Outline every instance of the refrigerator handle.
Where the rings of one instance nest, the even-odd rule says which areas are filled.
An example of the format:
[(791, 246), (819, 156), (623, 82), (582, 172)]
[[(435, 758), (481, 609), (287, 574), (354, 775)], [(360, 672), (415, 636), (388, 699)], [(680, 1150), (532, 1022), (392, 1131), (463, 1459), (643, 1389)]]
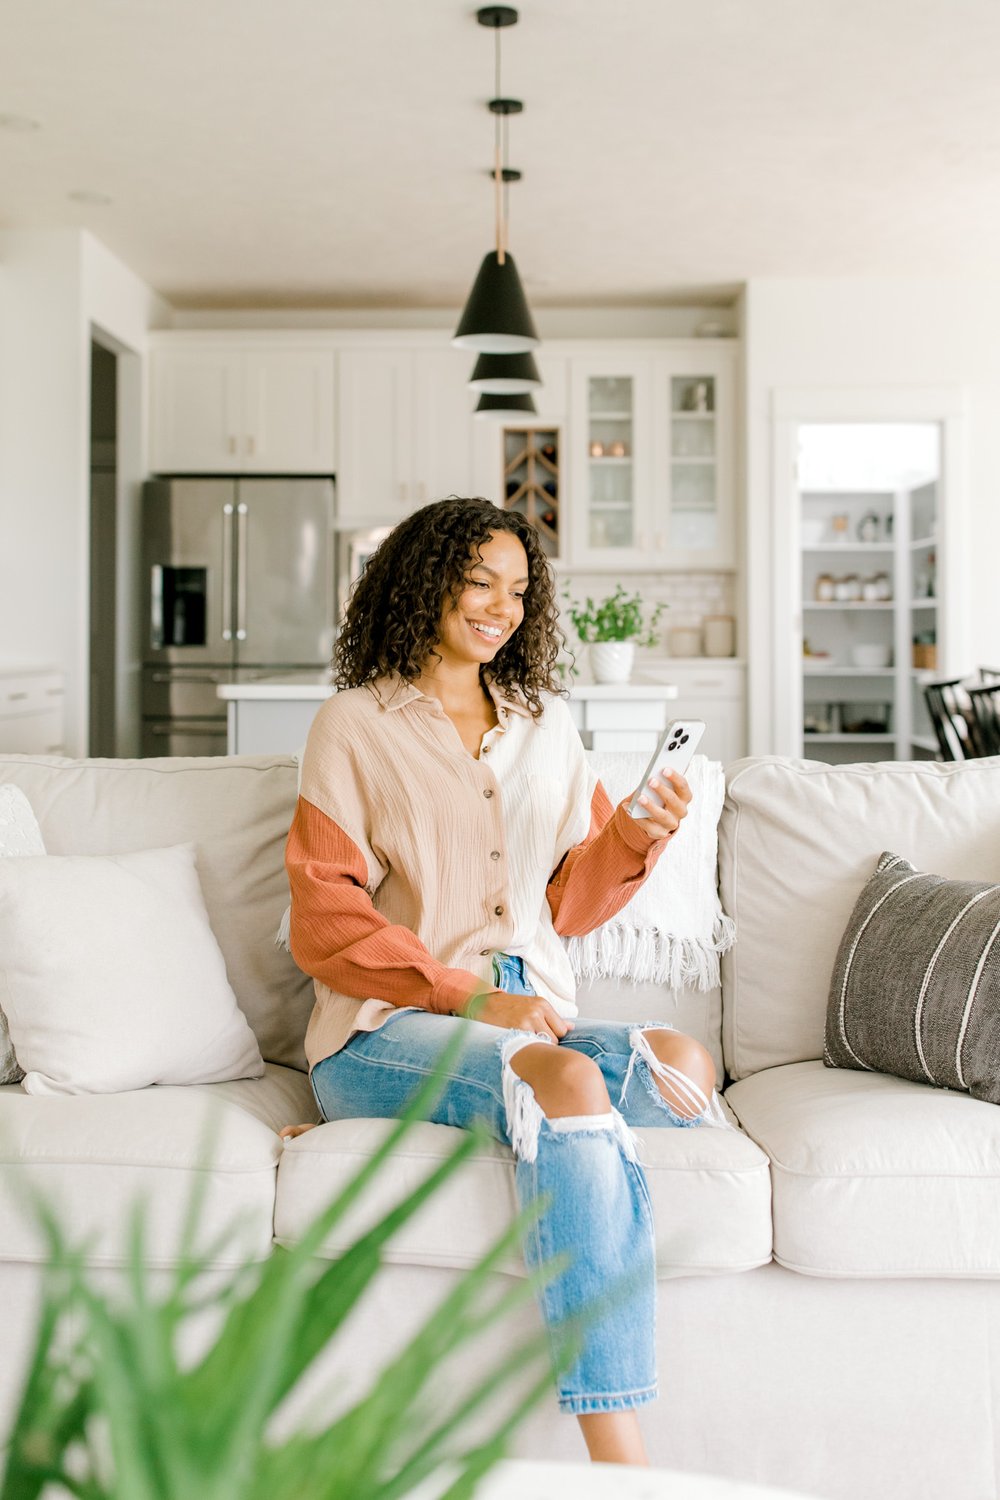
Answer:
[(237, 598), (236, 639), (243, 642), (246, 638), (247, 560), (248, 506), (244, 501), (237, 505)]
[(232, 639), (231, 621), (232, 617), (232, 531), (234, 506), (227, 502), (222, 508), (223, 524), (222, 568), (222, 639), (227, 642)]
[(151, 639), (151, 646), (153, 650), (162, 650), (164, 645), (163, 592), (163, 566), (158, 564), (151, 568), (151, 617), (150, 621)]

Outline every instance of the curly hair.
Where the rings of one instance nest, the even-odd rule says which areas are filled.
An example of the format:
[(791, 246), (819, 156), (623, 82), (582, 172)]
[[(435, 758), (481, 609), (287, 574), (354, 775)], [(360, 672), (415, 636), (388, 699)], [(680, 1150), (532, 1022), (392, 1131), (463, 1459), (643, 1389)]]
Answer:
[(447, 597), (456, 602), (465, 585), (467, 568), (493, 533), (512, 532), (523, 544), (528, 560), (529, 582), (523, 597), (524, 620), (484, 670), (502, 691), (519, 690), (534, 717), (543, 713), (541, 694), (561, 692), (554, 665), (561, 644), (553, 574), (536, 531), (523, 514), (498, 508), (486, 499), (451, 497), (426, 505), (399, 523), (371, 555), (351, 594), (336, 644), (333, 662), (333, 681), (340, 688), (359, 687), (392, 671), (412, 682), (422, 673), (438, 642), (440, 618)]

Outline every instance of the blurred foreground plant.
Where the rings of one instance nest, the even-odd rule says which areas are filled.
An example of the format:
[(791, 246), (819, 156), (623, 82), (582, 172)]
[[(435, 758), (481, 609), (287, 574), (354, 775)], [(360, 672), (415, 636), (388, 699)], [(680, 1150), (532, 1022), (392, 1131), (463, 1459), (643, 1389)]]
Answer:
[[(490, 1286), (491, 1275), (518, 1242), (533, 1214), (521, 1214), (473, 1269), (465, 1273), (401, 1353), (384, 1368), (363, 1398), (324, 1427), (277, 1439), (268, 1433), (272, 1418), (378, 1273), (387, 1241), (461, 1166), (484, 1137), (474, 1131), (414, 1190), (333, 1262), (316, 1258), (325, 1237), (377, 1176), (415, 1120), (423, 1117), (440, 1083), (432, 1077), (378, 1150), (291, 1250), (276, 1247), (265, 1262), (248, 1261), (207, 1293), (203, 1284), (222, 1242), (195, 1249), (202, 1190), (195, 1189), (187, 1216), (181, 1257), (164, 1292), (154, 1293), (146, 1264), (144, 1215), (134, 1212), (126, 1290), (113, 1296), (95, 1287), (85, 1268), (86, 1249), (69, 1247), (50, 1206), (35, 1204), (51, 1248), (36, 1342), (8, 1449), (0, 1500), (31, 1500), (70, 1494), (84, 1500), (396, 1500), (447, 1461), (439, 1500), (465, 1500), (504, 1450), (516, 1426), (552, 1385), (551, 1338), (543, 1333), (522, 1343), (456, 1394), (454, 1381), (435, 1381), (449, 1357), (565, 1268), (554, 1261), (537, 1276), (516, 1280), (499, 1296)], [(222, 1324), (207, 1353), (183, 1362), (178, 1350), (192, 1317), (216, 1308)], [(565, 1368), (579, 1352), (579, 1330), (567, 1328), (556, 1338), (555, 1362)], [(470, 1440), (466, 1426), (489, 1402), (491, 1425), (488, 1437)], [(455, 1060), (449, 1052), (441, 1060), (441, 1073)]]

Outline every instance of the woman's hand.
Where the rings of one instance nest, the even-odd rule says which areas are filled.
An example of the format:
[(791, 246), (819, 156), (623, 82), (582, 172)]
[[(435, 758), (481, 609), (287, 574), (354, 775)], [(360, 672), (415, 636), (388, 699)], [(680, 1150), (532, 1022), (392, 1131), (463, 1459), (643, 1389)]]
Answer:
[(656, 774), (650, 779), (648, 785), (663, 801), (662, 809), (646, 790), (639, 800), (642, 806), (647, 809), (648, 818), (636, 820), (637, 826), (645, 830), (651, 842), (668, 839), (674, 835), (687, 813), (692, 794), (689, 784), (681, 773), (671, 770), (663, 775)]
[(316, 1128), (314, 1124), (305, 1123), (303, 1124), (285, 1126), (279, 1132), (279, 1136), (283, 1139), (288, 1140), (293, 1139), (307, 1132), (312, 1129)]
[(539, 1033), (556, 1043), (572, 1029), (572, 1022), (562, 1018), (550, 1003), (540, 997), (507, 993), (498, 989), (471, 997), (461, 1012), (465, 1017), (498, 1027)]

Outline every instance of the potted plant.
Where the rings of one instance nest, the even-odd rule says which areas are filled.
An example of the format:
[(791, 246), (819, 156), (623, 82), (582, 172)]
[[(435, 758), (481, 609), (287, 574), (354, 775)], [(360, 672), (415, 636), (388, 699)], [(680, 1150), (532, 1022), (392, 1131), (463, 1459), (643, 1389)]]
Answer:
[(662, 602), (655, 605), (647, 621), (644, 615), (644, 606), (640, 593), (629, 594), (619, 582), (612, 594), (597, 602), (588, 596), (583, 605), (578, 605), (567, 592), (569, 617), (580, 640), (589, 645), (591, 665), (595, 681), (599, 683), (623, 683), (629, 680), (633, 666), (636, 645), (652, 646), (658, 638), (656, 627), (667, 606)]
[[(566, 1324), (552, 1349), (542, 1332), (483, 1366), (477, 1383), (457, 1386), (448, 1369), (448, 1358), (563, 1268), (555, 1261), (497, 1295), (489, 1282), (496, 1267), (517, 1243), (534, 1215), (523, 1213), (458, 1283), (358, 1401), (307, 1430), (282, 1433), (272, 1420), (382, 1267), (387, 1241), (475, 1151), (481, 1136), (470, 1130), (447, 1157), (335, 1260), (321, 1257), (324, 1238), (379, 1173), (440, 1084), (432, 1077), (372, 1157), (290, 1249), (275, 1247), (265, 1262), (249, 1260), (220, 1280), (211, 1263), (221, 1244), (197, 1248), (198, 1188), (189, 1207), (184, 1251), (164, 1290), (148, 1268), (146, 1215), (136, 1209), (132, 1224), (130, 1267), (120, 1293), (111, 1292), (85, 1268), (85, 1250), (69, 1244), (53, 1207), (35, 1199), (50, 1252), (34, 1348), (0, 1477), (0, 1500), (40, 1500), (43, 1494), (91, 1500), (370, 1500), (399, 1500), (424, 1480), (439, 1500), (470, 1500), (483, 1473), (505, 1453), (512, 1431), (552, 1385), (551, 1358), (564, 1369), (579, 1352), (579, 1329)], [(191, 1340), (199, 1312), (214, 1314), (214, 1338)], [(489, 1410), (485, 1433), (474, 1422)]]

